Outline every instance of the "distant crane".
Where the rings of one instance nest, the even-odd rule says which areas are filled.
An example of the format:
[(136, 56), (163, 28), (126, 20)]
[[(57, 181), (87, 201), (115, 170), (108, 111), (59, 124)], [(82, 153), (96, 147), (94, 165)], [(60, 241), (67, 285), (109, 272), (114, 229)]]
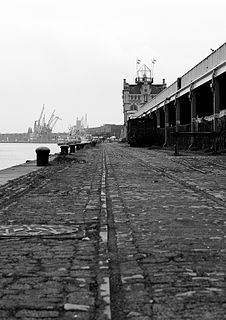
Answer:
[(50, 129), (51, 127), (51, 131), (53, 129), (55, 125), (58, 120), (62, 120), (60, 117), (56, 116), (54, 120), (53, 119)]
[(50, 118), (46, 125), (48, 127), (50, 127), (51, 123), (55, 120), (55, 110), (54, 110), (50, 117)]
[(56, 116), (55, 115), (55, 109), (52, 113), (47, 123), (46, 123), (44, 111), (45, 106), (43, 105), (39, 119), (34, 122), (34, 134), (37, 135), (47, 135), (51, 133), (55, 125), (58, 120), (62, 120), (60, 117)]

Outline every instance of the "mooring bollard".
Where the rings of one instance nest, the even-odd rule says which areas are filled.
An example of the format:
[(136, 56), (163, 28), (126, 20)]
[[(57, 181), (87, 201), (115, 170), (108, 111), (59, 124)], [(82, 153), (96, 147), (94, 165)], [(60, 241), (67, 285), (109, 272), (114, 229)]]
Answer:
[(75, 145), (74, 144), (71, 144), (69, 145), (70, 149), (70, 153), (75, 153)]
[(97, 142), (97, 140), (92, 140), (91, 142), (91, 146), (94, 147), (96, 146)]
[(45, 166), (49, 164), (49, 157), (50, 149), (46, 147), (39, 147), (35, 150), (37, 155), (36, 159), (37, 165), (38, 166)]
[(68, 155), (68, 145), (62, 145), (60, 146), (61, 150), (61, 155)]

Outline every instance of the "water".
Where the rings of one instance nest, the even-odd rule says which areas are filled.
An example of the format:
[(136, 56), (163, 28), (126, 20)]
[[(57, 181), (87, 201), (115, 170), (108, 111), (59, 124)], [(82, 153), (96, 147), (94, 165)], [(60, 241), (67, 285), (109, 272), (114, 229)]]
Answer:
[(60, 153), (60, 147), (56, 144), (51, 144), (29, 143), (0, 143), (0, 170), (16, 165), (27, 162), (25, 161), (28, 160), (35, 160), (36, 158), (36, 151), (35, 153), (36, 148), (40, 147), (41, 146), (45, 146), (49, 148), (50, 150), (50, 154)]

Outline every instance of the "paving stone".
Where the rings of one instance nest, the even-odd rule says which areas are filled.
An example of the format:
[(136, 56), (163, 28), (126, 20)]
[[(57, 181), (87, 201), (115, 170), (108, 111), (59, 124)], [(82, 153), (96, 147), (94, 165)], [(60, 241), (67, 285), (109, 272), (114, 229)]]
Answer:
[[(155, 320), (212, 319), (225, 320), (225, 255), (226, 167), (226, 156), (211, 157), (190, 153), (174, 158), (170, 150), (151, 150), (139, 148), (130, 148), (125, 144), (105, 143), (96, 147), (80, 151), (63, 159), (58, 159), (50, 166), (33, 172), (0, 186), (0, 246), (2, 262), (0, 266), (0, 319), (16, 319), (69, 319), (98, 320), (109, 319), (108, 313), (111, 306), (112, 319)], [(111, 301), (102, 293), (111, 292)], [(101, 233), (105, 232), (105, 239)]]
[(55, 318), (55, 319), (59, 316), (59, 312), (57, 311), (41, 311), (33, 310), (35, 311), (27, 310), (21, 310), (14, 315), (16, 316), (14, 317), (23, 319), (27, 317), (28, 319), (29, 317), (32, 318), (40, 319), (47, 318)]

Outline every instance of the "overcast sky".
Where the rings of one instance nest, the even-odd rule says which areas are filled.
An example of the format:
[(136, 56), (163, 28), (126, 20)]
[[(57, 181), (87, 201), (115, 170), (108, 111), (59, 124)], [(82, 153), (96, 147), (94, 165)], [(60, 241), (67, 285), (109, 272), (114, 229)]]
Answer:
[(123, 77), (133, 84), (136, 74), (136, 62), (137, 58), (151, 68), (152, 58), (156, 59), (154, 70), (154, 83), (161, 83), (163, 78), (170, 84), (211, 53), (210, 48), (216, 49), (226, 41), (226, 0), (220, 0), (138, 0), (0, 0), (0, 132), (26, 132), (39, 117), (43, 104), (45, 104), (47, 121), (55, 108), (55, 114), (62, 118), (55, 126), (54, 131), (67, 131), (69, 126), (75, 124), (77, 118), (87, 114), (90, 127), (111, 123), (123, 124), (122, 104), (122, 89)]

